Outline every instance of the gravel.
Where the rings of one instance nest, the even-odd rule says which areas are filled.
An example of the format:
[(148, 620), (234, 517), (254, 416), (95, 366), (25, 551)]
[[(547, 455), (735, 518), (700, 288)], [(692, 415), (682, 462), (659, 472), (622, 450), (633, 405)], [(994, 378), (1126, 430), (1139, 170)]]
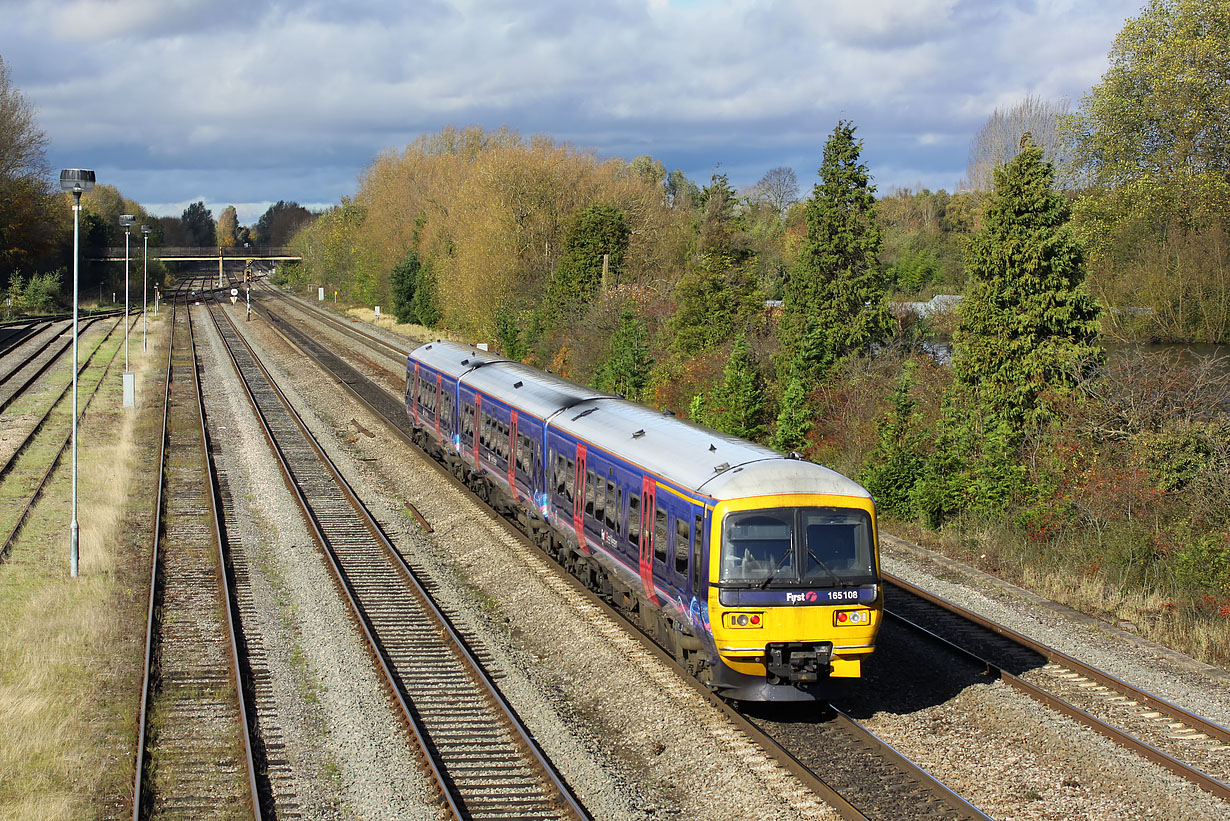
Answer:
[(269, 757), (289, 758), (293, 781), (275, 795), (275, 803), (292, 802), (305, 817), (434, 819), (442, 817), (397, 718), (393, 714), (362, 643), (362, 636), (342, 605), (330, 574), (316, 548), (244, 395), (220, 337), (207, 321), (196, 324), (210, 428), (238, 515), (227, 523), (231, 542), (241, 541), (251, 569), (258, 624), (244, 624), (245, 632), (258, 634), (266, 651), (277, 704), (276, 722), (287, 746)]

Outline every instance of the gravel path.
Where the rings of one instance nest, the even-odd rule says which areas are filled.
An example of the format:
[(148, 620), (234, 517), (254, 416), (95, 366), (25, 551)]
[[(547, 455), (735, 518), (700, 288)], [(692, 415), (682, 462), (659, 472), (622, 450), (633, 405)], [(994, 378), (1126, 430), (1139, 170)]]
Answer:
[(208, 322), (199, 322), (196, 330), (202, 358), (203, 386), (210, 426), (237, 510), (244, 514), (227, 523), (231, 542), (241, 540), (252, 569), (252, 590), (261, 622), (244, 628), (261, 636), (277, 698), (277, 720), (287, 747), (278, 754), (289, 759), (296, 782), (278, 798), (295, 802), (306, 818), (434, 819), (442, 817), (406, 741), (405, 732), (393, 714), (361, 642), (363, 638), (347, 614), (248, 404), (220, 338)]

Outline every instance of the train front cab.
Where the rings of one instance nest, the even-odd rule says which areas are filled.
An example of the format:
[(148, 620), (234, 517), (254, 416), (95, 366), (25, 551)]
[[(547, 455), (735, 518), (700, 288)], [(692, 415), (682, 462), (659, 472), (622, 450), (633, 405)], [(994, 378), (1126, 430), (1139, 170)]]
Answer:
[(711, 628), (719, 659), (712, 683), (720, 695), (737, 700), (807, 701), (816, 699), (826, 678), (859, 678), (862, 659), (872, 652), (883, 615), (874, 509), (870, 498), (808, 494), (741, 498), (716, 504), (710, 533), (708, 606)]

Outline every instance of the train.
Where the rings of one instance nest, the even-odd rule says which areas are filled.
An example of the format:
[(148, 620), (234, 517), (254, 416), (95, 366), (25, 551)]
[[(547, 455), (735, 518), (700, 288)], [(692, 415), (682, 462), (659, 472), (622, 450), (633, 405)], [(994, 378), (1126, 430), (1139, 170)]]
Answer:
[(812, 701), (822, 699), (828, 679), (860, 677), (862, 661), (874, 650), (883, 610), (875, 504), (860, 484), (829, 468), (681, 420), (669, 411), (659, 411), (473, 347), (436, 340), (412, 351), (407, 358), (405, 405), (415, 440), (495, 510), (515, 520), (530, 539), (674, 656), (682, 666), (721, 697), (735, 701)]

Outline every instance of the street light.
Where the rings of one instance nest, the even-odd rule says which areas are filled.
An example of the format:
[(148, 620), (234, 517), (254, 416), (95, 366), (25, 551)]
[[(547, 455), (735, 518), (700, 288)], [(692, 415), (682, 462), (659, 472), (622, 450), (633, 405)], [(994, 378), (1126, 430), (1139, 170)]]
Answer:
[(148, 301), (147, 297), (148, 287), (148, 239), (151, 229), (149, 225), (142, 225), (141, 230), (143, 235), (144, 243), (143, 257), (144, 263), (143, 288), (143, 353), (147, 350), (146, 338), (147, 334), (147, 321)]
[(135, 393), (133, 376), (129, 368), (129, 235), (131, 226), (135, 223), (135, 216), (126, 214), (119, 217), (119, 224), (124, 228), (125, 234), (125, 315), (124, 319), (125, 329), (125, 364), (123, 378), (123, 407), (133, 407), (135, 403)]
[(72, 453), (70, 547), (70, 576), (75, 578), (78, 574), (78, 535), (79, 531), (77, 515), (77, 432), (78, 406), (78, 345), (79, 223), (80, 201), (82, 193), (92, 189), (95, 183), (95, 174), (93, 170), (79, 169), (63, 169), (60, 176), (61, 189), (74, 195), (73, 296), (73, 342), (72, 365), (72, 425), (71, 429)]

